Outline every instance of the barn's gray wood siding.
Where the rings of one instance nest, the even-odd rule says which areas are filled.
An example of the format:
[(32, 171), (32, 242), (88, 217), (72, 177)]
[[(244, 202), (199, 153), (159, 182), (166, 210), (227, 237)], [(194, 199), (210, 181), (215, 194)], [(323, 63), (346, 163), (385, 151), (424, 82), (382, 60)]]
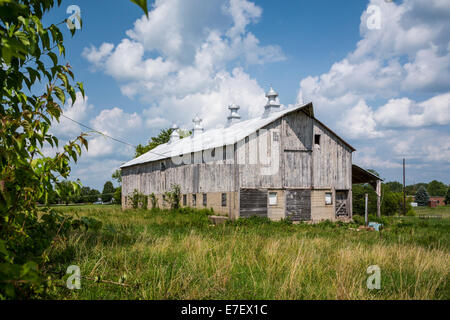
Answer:
[(314, 135), (320, 135), (320, 145), (318, 146), (314, 145), (313, 184), (314, 188), (351, 189), (352, 171), (352, 150), (320, 123), (314, 120)]
[(284, 187), (291, 188), (311, 188), (312, 152), (313, 119), (300, 110), (284, 117), (283, 142), (282, 150), (283, 148), (284, 176)]
[[(352, 149), (326, 127), (300, 109), (285, 115), (233, 145), (227, 146), (229, 150), (235, 150), (233, 155), (222, 150), (216, 149), (216, 154), (225, 154), (225, 159), (211, 163), (197, 163), (176, 165), (169, 159), (122, 168), (122, 193), (124, 197), (132, 194), (135, 189), (144, 194), (161, 194), (169, 190), (174, 183), (180, 185), (182, 194), (217, 192), (237, 192), (243, 189), (315, 189), (348, 190), (351, 198)], [(275, 154), (279, 157), (270, 166), (276, 165), (276, 170), (267, 175), (268, 165), (261, 160), (264, 152), (268, 155)], [(315, 134), (320, 134), (320, 146), (315, 146), (314, 139)], [(297, 204), (287, 200), (287, 207), (294, 211)], [(198, 158), (198, 154), (192, 154), (191, 159)], [(165, 169), (161, 170), (161, 163), (165, 164)], [(262, 149), (262, 145), (267, 145), (267, 150)], [(304, 215), (295, 218), (304, 219)], [(264, 138), (267, 143), (261, 143)]]

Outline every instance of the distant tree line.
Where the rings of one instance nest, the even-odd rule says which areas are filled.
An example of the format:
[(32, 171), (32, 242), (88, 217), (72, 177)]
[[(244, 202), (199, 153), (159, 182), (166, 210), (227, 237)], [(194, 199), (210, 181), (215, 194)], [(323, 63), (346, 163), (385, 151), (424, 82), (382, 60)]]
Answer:
[[(445, 196), (446, 204), (450, 204), (450, 186), (436, 180), (434, 180), (429, 183), (419, 183), (411, 185), (407, 185), (405, 189), (407, 197), (406, 200), (406, 214), (414, 214), (411, 204), (413, 199), (412, 196), (416, 196), (416, 201), (420, 207), (428, 205), (429, 196)], [(402, 214), (403, 212), (403, 186), (400, 182), (394, 181), (381, 184), (381, 214), (391, 216), (389, 215)], [(368, 212), (375, 215), (377, 211), (377, 195), (373, 187), (367, 184), (354, 184), (352, 188), (353, 202), (353, 213), (356, 214), (363, 215), (365, 208), (365, 194), (368, 193)], [(370, 169), (367, 170), (378, 176), (380, 175), (375, 171)]]
[[(98, 190), (86, 186), (76, 189), (73, 188), (74, 181), (65, 180), (56, 184), (54, 190), (49, 194), (45, 200), (43, 196), (39, 201), (40, 204), (46, 204), (50, 205), (57, 204), (63, 204), (67, 205), (72, 204), (93, 203), (101, 201), (103, 203), (110, 203), (121, 204), (121, 186), (115, 188), (111, 181), (107, 181), (104, 185), (102, 192)], [(116, 170), (111, 177), (121, 184), (121, 174), (120, 170)]]
[[(407, 185), (405, 188), (406, 194), (412, 196), (416, 194), (422, 186), (427, 192), (431, 196), (444, 196), (447, 194), (449, 186), (437, 180), (434, 180), (429, 183), (419, 183), (411, 185)], [(386, 185), (388, 185), (393, 192), (403, 192), (403, 185), (399, 182), (394, 181), (392, 182), (387, 182)]]

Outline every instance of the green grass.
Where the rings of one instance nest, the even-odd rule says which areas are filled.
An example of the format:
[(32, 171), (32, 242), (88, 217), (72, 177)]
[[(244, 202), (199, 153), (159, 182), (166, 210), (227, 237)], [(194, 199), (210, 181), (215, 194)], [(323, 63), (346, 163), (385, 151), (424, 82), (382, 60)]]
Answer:
[[(53, 292), (55, 299), (449, 299), (450, 219), (431, 219), (425, 220), (414, 217), (384, 218), (386, 228), (380, 232), (356, 231), (357, 224), (350, 224), (326, 222), (314, 225), (304, 224), (295, 225), (285, 222), (271, 222), (260, 219), (239, 220), (218, 226), (211, 226), (206, 212), (154, 212), (139, 210), (122, 211), (118, 206), (82, 206), (76, 207), (59, 207), (55, 209), (71, 214), (95, 218), (104, 222), (99, 232), (79, 230), (74, 232), (66, 239), (60, 239), (51, 254), (51, 259), (59, 263), (53, 265), (53, 273), (62, 279), (68, 265), (79, 265), (83, 276), (92, 278), (99, 276), (103, 279), (117, 282), (121, 276), (126, 275), (125, 283), (133, 287), (126, 287), (82, 279), (82, 289), (72, 291), (62, 287)], [(369, 265), (380, 265), (382, 282), (381, 290), (368, 290), (366, 286), (367, 277), (366, 270)]]
[(439, 206), (434, 208), (428, 207), (415, 207), (414, 210), (417, 215), (442, 215), (443, 217), (450, 218), (450, 205), (446, 205), (444, 206)]

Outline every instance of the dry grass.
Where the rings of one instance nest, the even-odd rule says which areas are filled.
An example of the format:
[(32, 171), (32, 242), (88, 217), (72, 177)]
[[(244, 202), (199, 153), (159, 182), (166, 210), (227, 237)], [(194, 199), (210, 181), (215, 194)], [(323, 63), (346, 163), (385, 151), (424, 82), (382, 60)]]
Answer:
[[(82, 275), (97, 276), (116, 281), (123, 274), (127, 274), (127, 283), (137, 285), (134, 289), (83, 281), (81, 291), (58, 289), (55, 298), (106, 299), (450, 299), (448, 236), (438, 240), (430, 239), (426, 232), (448, 233), (448, 225), (422, 227), (418, 224), (410, 228), (394, 226), (383, 231), (382, 238), (376, 233), (352, 231), (349, 227), (329, 224), (295, 226), (284, 223), (249, 223), (245, 225), (234, 224), (212, 227), (203, 214), (186, 214), (137, 212), (122, 212), (114, 208), (103, 212), (79, 210), (78, 214), (94, 216), (104, 222), (101, 233), (81, 232), (74, 233), (57, 251), (67, 265), (74, 264), (81, 266)], [(368, 290), (366, 286), (367, 275), (366, 270), (369, 265), (378, 265), (381, 269), (382, 284), (380, 290)]]

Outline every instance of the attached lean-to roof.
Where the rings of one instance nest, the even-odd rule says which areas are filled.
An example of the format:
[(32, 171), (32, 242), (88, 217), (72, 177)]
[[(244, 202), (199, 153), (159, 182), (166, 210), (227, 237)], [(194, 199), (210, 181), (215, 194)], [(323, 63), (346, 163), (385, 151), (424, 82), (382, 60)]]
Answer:
[[(239, 122), (228, 127), (208, 130), (194, 136), (188, 137), (169, 143), (162, 144), (148, 152), (122, 165), (120, 168), (123, 168), (146, 163), (165, 159), (185, 154), (207, 150), (228, 145), (232, 145), (287, 114), (300, 110), (304, 111), (307, 115), (315, 119), (314, 116), (312, 102), (304, 105), (287, 108), (270, 114), (266, 117), (263, 116), (256, 118)], [(336, 135), (341, 140), (353, 150), (356, 150), (342, 139)], [(334, 134), (328, 127), (327, 129)]]
[(366, 183), (370, 183), (379, 180), (383, 181), (383, 179), (368, 171), (359, 166), (352, 164), (352, 182), (353, 184)]

